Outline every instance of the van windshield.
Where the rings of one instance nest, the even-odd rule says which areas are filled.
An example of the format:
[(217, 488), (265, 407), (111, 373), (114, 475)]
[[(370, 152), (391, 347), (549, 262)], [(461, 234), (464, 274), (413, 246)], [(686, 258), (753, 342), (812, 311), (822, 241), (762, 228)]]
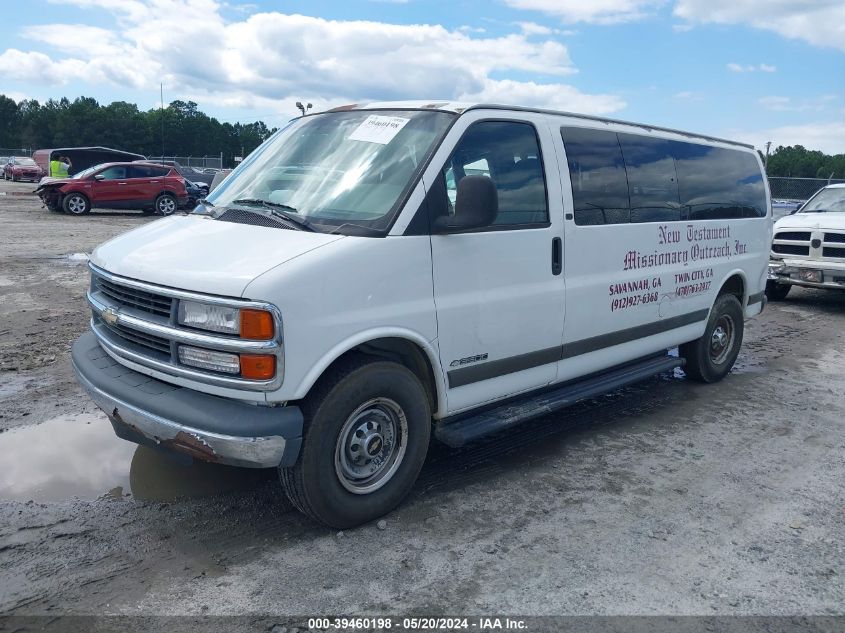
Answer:
[(326, 113), (297, 119), (253, 152), (207, 199), (215, 215), (230, 207), (247, 207), (264, 212), (272, 208), (289, 215), (296, 214), (317, 231), (367, 234), (388, 229), (406, 193), (415, 182), (418, 174), (453, 120), (453, 114), (438, 111), (372, 110), (357, 110)]
[(836, 187), (822, 189), (805, 204), (799, 211), (799, 213), (843, 212), (845, 212), (845, 188)]

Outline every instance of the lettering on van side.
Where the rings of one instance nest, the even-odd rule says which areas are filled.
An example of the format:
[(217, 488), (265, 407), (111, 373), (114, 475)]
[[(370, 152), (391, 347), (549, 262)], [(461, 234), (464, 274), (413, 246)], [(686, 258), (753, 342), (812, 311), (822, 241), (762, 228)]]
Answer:
[(488, 359), (488, 353), (485, 353), (477, 355), (454, 360), (450, 363), (450, 367), (456, 367), (483, 361)]

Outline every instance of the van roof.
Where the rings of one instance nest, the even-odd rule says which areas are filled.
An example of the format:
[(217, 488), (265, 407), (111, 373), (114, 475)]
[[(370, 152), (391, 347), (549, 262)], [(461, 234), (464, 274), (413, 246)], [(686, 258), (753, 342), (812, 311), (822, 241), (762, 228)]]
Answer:
[(363, 109), (424, 109), (437, 110), (461, 114), (469, 110), (482, 109), (505, 110), (556, 115), (577, 118), (597, 122), (627, 125), (640, 128), (649, 131), (658, 131), (667, 132), (693, 138), (739, 146), (750, 149), (756, 149), (753, 145), (722, 138), (659, 126), (564, 111), (478, 102), (460, 102), (443, 100), (441, 101), (393, 101), (350, 104), (331, 109), (330, 112), (337, 111)]

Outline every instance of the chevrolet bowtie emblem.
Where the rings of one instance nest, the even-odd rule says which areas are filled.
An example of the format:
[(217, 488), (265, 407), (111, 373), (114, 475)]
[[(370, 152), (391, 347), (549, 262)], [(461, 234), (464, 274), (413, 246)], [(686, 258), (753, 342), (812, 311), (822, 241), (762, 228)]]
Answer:
[(118, 311), (113, 308), (109, 307), (104, 310), (101, 314), (101, 317), (104, 322), (109, 325), (114, 325), (118, 322), (119, 315)]

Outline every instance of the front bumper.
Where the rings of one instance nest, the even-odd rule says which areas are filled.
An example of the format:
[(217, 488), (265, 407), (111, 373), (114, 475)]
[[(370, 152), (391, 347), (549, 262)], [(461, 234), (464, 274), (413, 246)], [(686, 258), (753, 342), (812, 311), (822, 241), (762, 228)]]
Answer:
[[(845, 269), (827, 267), (824, 262), (812, 260), (801, 260), (799, 264), (794, 261), (786, 262), (774, 260), (769, 263), (767, 280), (771, 282), (788, 285), (796, 285), (806, 287), (828, 289), (845, 289)], [(802, 271), (818, 271), (821, 276), (820, 281), (812, 281), (801, 277)]]
[(274, 407), (259, 406), (203, 393), (156, 380), (117, 363), (98, 343), (93, 333), (87, 332), (75, 342), (72, 349), (72, 363), (78, 378), (96, 404), (108, 415), (117, 436), (133, 442), (172, 449), (202, 460), (236, 466), (257, 468), (293, 465), (297, 458), (302, 440), (303, 417), (299, 408), (294, 406)]

